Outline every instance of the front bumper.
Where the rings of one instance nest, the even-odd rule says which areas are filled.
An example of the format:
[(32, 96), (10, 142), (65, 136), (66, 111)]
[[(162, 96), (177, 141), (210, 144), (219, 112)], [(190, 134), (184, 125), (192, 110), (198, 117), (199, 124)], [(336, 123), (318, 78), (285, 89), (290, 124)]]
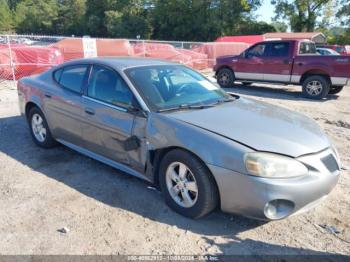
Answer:
[[(221, 209), (226, 212), (240, 214), (245, 216), (263, 220), (274, 220), (281, 219), (308, 210), (316, 205), (328, 195), (335, 186), (339, 178), (339, 163), (335, 162), (337, 168), (330, 166), (330, 161), (323, 161), (329, 156), (333, 156), (335, 161), (337, 158), (333, 151), (329, 149), (317, 154), (307, 155), (298, 159), (309, 167), (309, 174), (303, 177), (282, 179), (272, 179), (252, 176), (243, 174), (212, 165), (208, 165), (216, 180), (220, 193)], [(271, 210), (276, 213), (271, 215)]]

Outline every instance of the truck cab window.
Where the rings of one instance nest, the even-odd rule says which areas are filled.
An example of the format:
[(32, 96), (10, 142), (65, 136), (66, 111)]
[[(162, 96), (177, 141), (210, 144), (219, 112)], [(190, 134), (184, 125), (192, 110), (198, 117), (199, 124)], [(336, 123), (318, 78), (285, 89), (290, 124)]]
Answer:
[(288, 42), (284, 42), (280, 43), (271, 43), (270, 45), (270, 49), (269, 56), (274, 57), (287, 57), (288, 55), (289, 50), (289, 46), (290, 46)]
[(302, 42), (300, 43), (299, 54), (317, 54), (316, 49), (316, 45), (314, 43), (310, 42)]
[(264, 56), (265, 52), (266, 46), (265, 44), (259, 44), (257, 45), (256, 45), (247, 51), (246, 56), (246, 58), (259, 57), (260, 57)]

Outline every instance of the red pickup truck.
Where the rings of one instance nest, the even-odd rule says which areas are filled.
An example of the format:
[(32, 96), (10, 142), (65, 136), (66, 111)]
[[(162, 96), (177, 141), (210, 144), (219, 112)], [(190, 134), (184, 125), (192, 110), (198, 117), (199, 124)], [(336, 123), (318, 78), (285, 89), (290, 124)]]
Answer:
[(255, 44), (237, 56), (226, 56), (218, 57), (214, 69), (216, 73), (217, 81), (221, 87), (232, 87), (235, 81), (238, 81), (248, 85), (254, 82), (262, 82), (292, 84), (302, 85), (302, 92), (305, 97), (313, 99), (321, 99), (325, 97), (329, 94), (335, 94), (340, 92), (345, 85), (350, 85), (350, 56), (321, 56), (316, 54), (316, 47), (313, 42), (306, 40), (281, 40), (277, 41), (266, 41)]

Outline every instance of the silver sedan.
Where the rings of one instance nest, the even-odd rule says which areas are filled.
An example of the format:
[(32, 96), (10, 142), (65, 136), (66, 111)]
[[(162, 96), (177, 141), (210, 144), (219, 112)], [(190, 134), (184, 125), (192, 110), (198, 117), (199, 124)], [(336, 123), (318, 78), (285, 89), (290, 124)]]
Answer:
[(24, 78), (17, 82), (21, 112), (27, 119), (34, 142), (41, 147), (50, 148), (60, 143), (90, 157), (123, 171), (151, 182), (160, 188), (168, 205), (182, 215), (193, 218), (199, 218), (219, 207), (224, 211), (265, 220), (281, 219), (309, 209), (327, 197), (338, 181), (340, 165), (336, 150), (319, 126), (312, 120), (300, 114), (275, 106), (243, 98), (226, 92), (200, 74), (184, 66), (159, 60), (130, 58), (98, 58), (77, 60), (60, 65), (40, 75)]

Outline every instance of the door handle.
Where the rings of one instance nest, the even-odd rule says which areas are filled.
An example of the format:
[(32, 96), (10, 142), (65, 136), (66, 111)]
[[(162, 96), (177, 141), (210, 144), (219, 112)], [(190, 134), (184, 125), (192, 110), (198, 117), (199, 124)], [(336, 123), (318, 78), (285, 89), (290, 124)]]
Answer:
[(89, 108), (85, 108), (85, 113), (89, 114), (90, 115), (94, 115), (95, 113), (95, 111), (93, 109)]
[(43, 94), (46, 96), (44, 97), (51, 98), (52, 96), (52, 95), (48, 93)]
[(301, 62), (300, 63), (299, 61), (298, 66), (303, 66), (305, 64)]

